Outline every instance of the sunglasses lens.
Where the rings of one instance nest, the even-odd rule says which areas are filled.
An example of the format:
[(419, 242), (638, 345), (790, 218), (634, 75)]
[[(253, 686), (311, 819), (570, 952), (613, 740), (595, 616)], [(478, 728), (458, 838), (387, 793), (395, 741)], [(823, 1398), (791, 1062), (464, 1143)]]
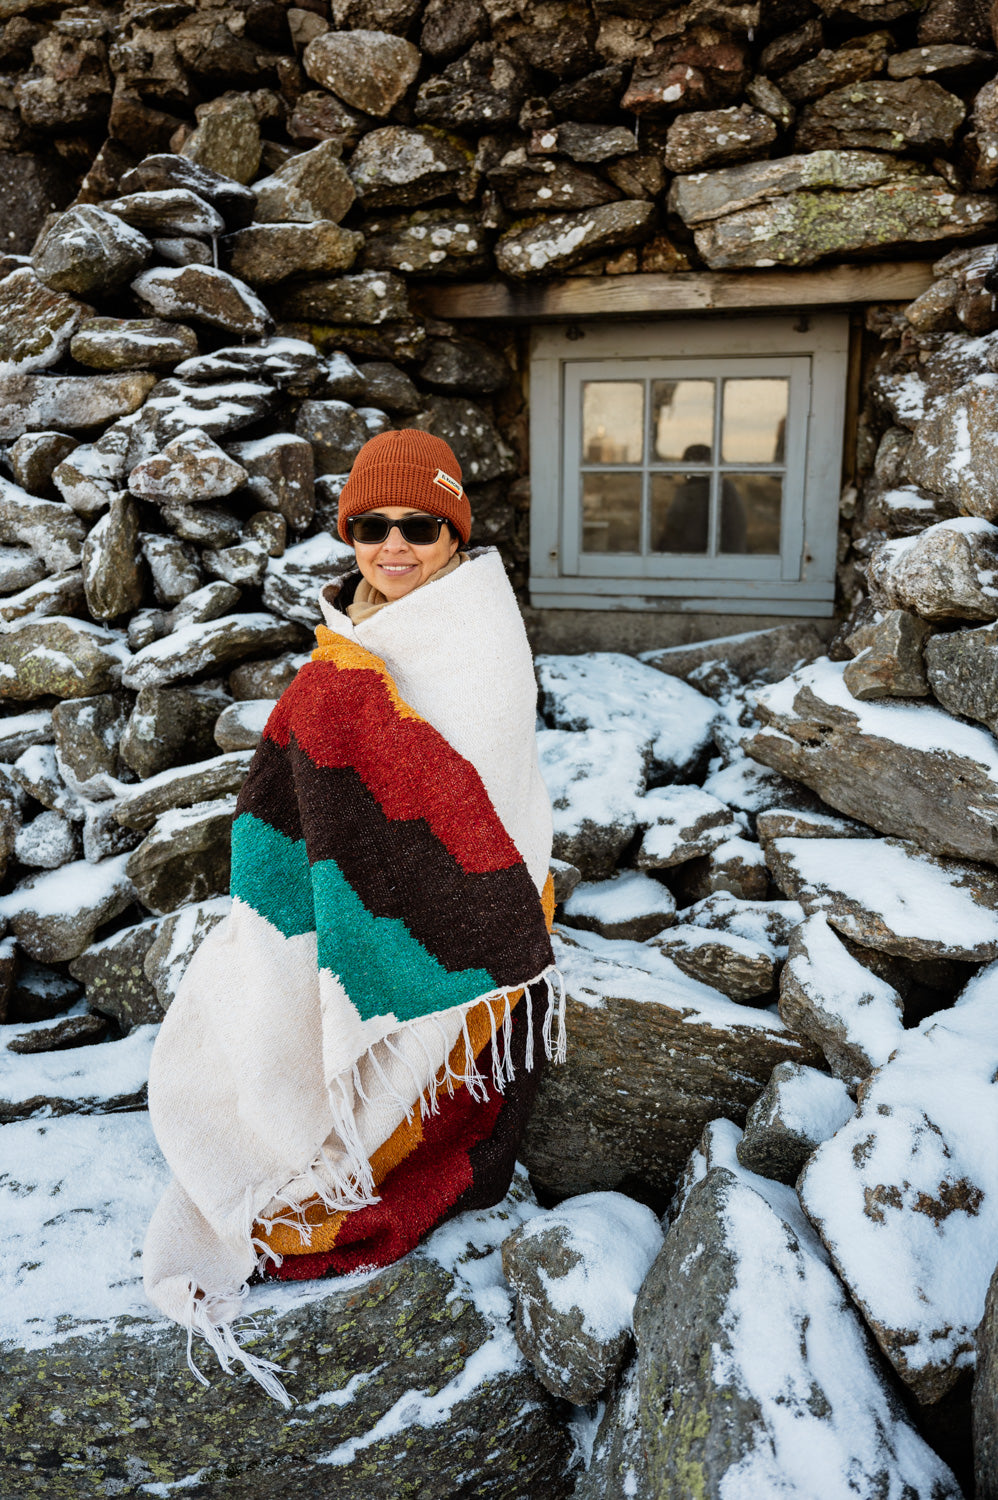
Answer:
[(397, 525), (404, 539), (412, 545), (429, 545), (436, 541), (440, 533), (442, 521), (429, 515), (417, 515), (406, 517), (402, 521), (393, 523), (381, 515), (373, 513), (351, 517), (348, 523), (348, 531), (353, 541), (363, 544), (377, 544), (385, 541), (393, 524)]
[(381, 543), (388, 536), (389, 524), (386, 518), (378, 515), (361, 515), (350, 518), (348, 525), (348, 530), (353, 540), (365, 544)]
[(405, 540), (414, 545), (427, 545), (433, 543), (439, 535), (441, 524), (436, 518), (426, 515), (418, 515), (405, 518), (400, 524), (400, 530)]

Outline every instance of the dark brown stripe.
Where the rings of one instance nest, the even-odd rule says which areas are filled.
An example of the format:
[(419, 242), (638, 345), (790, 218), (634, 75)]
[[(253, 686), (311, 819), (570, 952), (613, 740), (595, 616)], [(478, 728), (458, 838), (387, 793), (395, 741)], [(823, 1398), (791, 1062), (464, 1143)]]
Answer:
[(450, 973), (481, 968), (493, 975), (498, 986), (513, 986), (540, 972), (554, 960), (536, 888), (523, 863), (486, 873), (467, 873), (421, 819), (389, 819), (356, 770), (316, 766), (293, 742), (289, 751), (310, 863), (333, 859), (372, 916), (402, 919), (411, 935)]

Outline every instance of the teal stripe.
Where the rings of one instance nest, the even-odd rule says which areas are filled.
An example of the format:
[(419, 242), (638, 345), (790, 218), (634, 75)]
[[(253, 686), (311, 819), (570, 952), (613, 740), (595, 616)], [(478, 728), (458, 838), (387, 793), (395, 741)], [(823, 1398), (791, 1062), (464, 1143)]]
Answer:
[(304, 840), (294, 840), (249, 812), (244, 812), (235, 821), (232, 832), (231, 894), (249, 905), (288, 938), (314, 931), (315, 921), (309, 865)]
[(415, 1019), (435, 1011), (472, 1002), (495, 988), (495, 979), (483, 968), (449, 973), (410, 933), (401, 919), (372, 916), (348, 882), (336, 862), (328, 859), (314, 865), (311, 872), (318, 920), (318, 954), (320, 966), (336, 974), (364, 1020), (391, 1012), (401, 1020)]

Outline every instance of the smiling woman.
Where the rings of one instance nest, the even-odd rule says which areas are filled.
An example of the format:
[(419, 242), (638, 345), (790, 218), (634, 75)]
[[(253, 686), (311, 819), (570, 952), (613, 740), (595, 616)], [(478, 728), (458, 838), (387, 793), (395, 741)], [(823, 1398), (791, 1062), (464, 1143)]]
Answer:
[(226, 1367), (236, 1358), (277, 1398), (287, 1399), (273, 1366), (242, 1349), (231, 1326), (250, 1276), (302, 1279), (388, 1264), (415, 1246), (433, 1226), (460, 1210), (490, 1206), (505, 1196), (544, 1057), (563, 1053), (563, 1007), (549, 938), (551, 810), (539, 769), (534, 731), (536, 688), (528, 642), (501, 559), (494, 549), (461, 550), (471, 534), (471, 512), (456, 459), (445, 442), (419, 430), (382, 433), (363, 447), (341, 496), (338, 531), (355, 546), (359, 571), (322, 589), (318, 647), (272, 712), (237, 804), (232, 840), (232, 912), (199, 947), (160, 1032), (150, 1071), (150, 1116), (174, 1178), (150, 1225), (145, 1252), (146, 1286), (156, 1305), (208, 1341)]

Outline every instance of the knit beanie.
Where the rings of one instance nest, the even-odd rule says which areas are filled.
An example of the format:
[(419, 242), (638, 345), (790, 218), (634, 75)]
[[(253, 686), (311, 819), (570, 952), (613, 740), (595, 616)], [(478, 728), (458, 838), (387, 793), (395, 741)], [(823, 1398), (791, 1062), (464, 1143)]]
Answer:
[(450, 447), (440, 438), (420, 429), (384, 431), (366, 442), (358, 454), (339, 498), (338, 532), (348, 542), (347, 521), (351, 516), (387, 506), (409, 507), (452, 521), (464, 543), (468, 541), (471, 529), (470, 505), (461, 483), (462, 471)]

